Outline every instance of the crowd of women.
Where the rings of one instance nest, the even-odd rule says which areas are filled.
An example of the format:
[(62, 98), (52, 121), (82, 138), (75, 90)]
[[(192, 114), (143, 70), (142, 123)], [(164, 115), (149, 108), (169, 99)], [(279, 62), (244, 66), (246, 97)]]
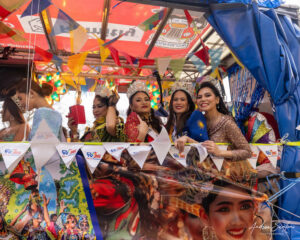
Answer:
[[(254, 218), (257, 208), (250, 185), (248, 190), (220, 180), (216, 180), (214, 173), (218, 172), (209, 156), (200, 164), (198, 152), (193, 148), (189, 154), (189, 168), (185, 168), (168, 156), (162, 165), (158, 163), (155, 153), (151, 151), (141, 171), (138, 166), (125, 151), (119, 162), (107, 153), (93, 174), (87, 169), (94, 204), (100, 226), (105, 239), (229, 239), (233, 238), (246, 239), (253, 237), (253, 230)], [(231, 181), (248, 184), (255, 175), (255, 171), (251, 168), (247, 160), (251, 155), (250, 146), (227, 109), (217, 88), (211, 82), (203, 82), (196, 93), (196, 101), (193, 100), (194, 90), (192, 86), (187, 83), (175, 83), (173, 89), (169, 107), (169, 116), (165, 126), (150, 105), (151, 99), (145, 83), (141, 81), (135, 81), (129, 87), (127, 93), (129, 104), (126, 123), (119, 117), (116, 107), (119, 97), (104, 86), (97, 86), (92, 108), (95, 119), (93, 126), (87, 129), (83, 135), (79, 136), (76, 120), (70, 117), (68, 121), (69, 135), (61, 128), (62, 116), (50, 106), (44, 98), (52, 92), (50, 86), (46, 84), (40, 86), (32, 80), (29, 90), (27, 82), (23, 82), (13, 89), (7, 91), (2, 112), (2, 120), (10, 122), (10, 128), (0, 131), (0, 137), (1, 141), (19, 141), (32, 138), (36, 132), (41, 121), (45, 120), (52, 131), (63, 142), (67, 134), (75, 142), (133, 142), (137, 143), (150, 142), (156, 139), (162, 128), (166, 128), (170, 138), (179, 152), (183, 151), (187, 143), (193, 143), (202, 142), (202, 146), (206, 148), (209, 155), (225, 159), (221, 173)], [(25, 123), (22, 112), (36, 109), (31, 130)], [(218, 142), (230, 144), (226, 150), (219, 148)], [(206, 189), (207, 182), (213, 183), (212, 194)], [(235, 192), (236, 198), (228, 197), (228, 192)], [(202, 210), (192, 210), (203, 204)], [(225, 190), (224, 197), (220, 197)], [(259, 239), (266, 239), (260, 235)]]

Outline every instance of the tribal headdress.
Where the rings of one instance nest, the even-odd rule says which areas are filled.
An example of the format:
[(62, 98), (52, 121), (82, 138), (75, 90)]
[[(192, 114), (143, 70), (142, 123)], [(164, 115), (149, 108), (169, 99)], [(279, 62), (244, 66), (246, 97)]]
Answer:
[(149, 93), (146, 83), (142, 81), (136, 81), (132, 83), (129, 87), (127, 91), (127, 96), (129, 100), (133, 94), (134, 95), (137, 92), (145, 92), (149, 97)]

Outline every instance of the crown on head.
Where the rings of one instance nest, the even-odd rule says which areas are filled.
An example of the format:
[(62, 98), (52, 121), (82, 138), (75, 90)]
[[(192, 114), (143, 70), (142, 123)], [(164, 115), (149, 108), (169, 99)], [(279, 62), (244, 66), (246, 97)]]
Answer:
[(111, 90), (103, 84), (104, 85), (97, 85), (95, 89), (95, 94), (103, 98), (107, 97), (107, 98), (111, 96), (113, 94)]
[(136, 81), (132, 83), (129, 87), (127, 91), (127, 96), (129, 100), (133, 94), (134, 95), (137, 92), (145, 92), (148, 96), (149, 94), (149, 93), (146, 83), (142, 81)]
[(172, 87), (172, 95), (175, 91), (180, 90), (182, 90), (186, 92), (193, 98), (194, 96), (194, 87), (192, 83), (190, 82), (176, 81)]
[(20, 99), (15, 95), (11, 97), (11, 98), (17, 106), (21, 111), (23, 114), (25, 112), (25, 108), (24, 107), (21, 103)]

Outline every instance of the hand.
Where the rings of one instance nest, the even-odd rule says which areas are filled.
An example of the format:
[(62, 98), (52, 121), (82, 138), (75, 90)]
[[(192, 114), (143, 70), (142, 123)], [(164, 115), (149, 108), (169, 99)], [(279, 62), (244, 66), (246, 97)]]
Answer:
[(110, 96), (108, 100), (108, 106), (116, 106), (116, 105), (120, 98), (118, 94), (114, 94)]
[(61, 213), (65, 211), (64, 210), (67, 208), (67, 204), (66, 206), (64, 200), (61, 200), (60, 203), (60, 211)]
[(179, 150), (179, 154), (180, 153), (184, 151), (184, 148), (185, 144), (189, 142), (188, 140), (190, 139), (186, 136), (183, 136), (179, 138), (175, 141), (174, 145), (175, 143), (175, 147)]
[(47, 199), (44, 193), (43, 193), (42, 197), (43, 195), (43, 200), (44, 206), (48, 206), (48, 205), (50, 201), (50, 199)]
[(149, 127), (147, 123), (141, 119), (139, 115), (137, 115), (140, 122), (140, 124), (138, 126), (138, 132), (144, 135), (146, 135), (148, 133), (149, 129)]
[(78, 125), (76, 124), (74, 119), (72, 118), (74, 117), (69, 117), (68, 122), (68, 126), (70, 130), (73, 134), (77, 134), (78, 130)]
[(220, 154), (220, 150), (214, 141), (213, 141), (208, 140), (204, 142), (203, 141), (202, 146), (206, 148), (208, 153), (211, 154), (212, 154), (217, 157), (223, 157)]

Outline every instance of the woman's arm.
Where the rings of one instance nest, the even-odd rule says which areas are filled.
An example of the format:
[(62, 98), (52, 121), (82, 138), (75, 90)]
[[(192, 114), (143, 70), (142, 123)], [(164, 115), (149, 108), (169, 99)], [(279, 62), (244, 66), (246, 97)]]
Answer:
[(183, 136), (179, 138), (174, 142), (176, 143), (174, 143), (176, 148), (178, 149), (180, 153), (184, 151), (184, 147), (186, 143), (198, 143), (198, 142), (191, 138), (187, 136)]
[[(28, 137), (30, 130), (29, 126), (26, 124), (26, 126), (25, 126), (25, 124), (20, 124), (16, 129), (16, 133), (14, 137), (13, 141), (22, 141), (27, 139), (28, 139)], [(26, 135), (25, 139), (24, 138), (24, 133), (25, 127), (26, 127)]]
[(109, 106), (107, 111), (106, 118), (106, 129), (108, 133), (112, 136), (116, 136), (116, 132), (117, 118), (116, 110), (114, 106)]
[(248, 158), (251, 157), (251, 150), (250, 146), (247, 141), (243, 135), (241, 131), (235, 123), (235, 122), (231, 120), (232, 121), (227, 121), (220, 131), (225, 131), (226, 139), (228, 140), (225, 142), (232, 144), (232, 146), (228, 147), (233, 149), (229, 150), (223, 150), (218, 147), (214, 141), (205, 141), (202, 145), (207, 148), (208, 153), (215, 155), (217, 157), (221, 157), (230, 159), (234, 161), (239, 160), (243, 160)]

